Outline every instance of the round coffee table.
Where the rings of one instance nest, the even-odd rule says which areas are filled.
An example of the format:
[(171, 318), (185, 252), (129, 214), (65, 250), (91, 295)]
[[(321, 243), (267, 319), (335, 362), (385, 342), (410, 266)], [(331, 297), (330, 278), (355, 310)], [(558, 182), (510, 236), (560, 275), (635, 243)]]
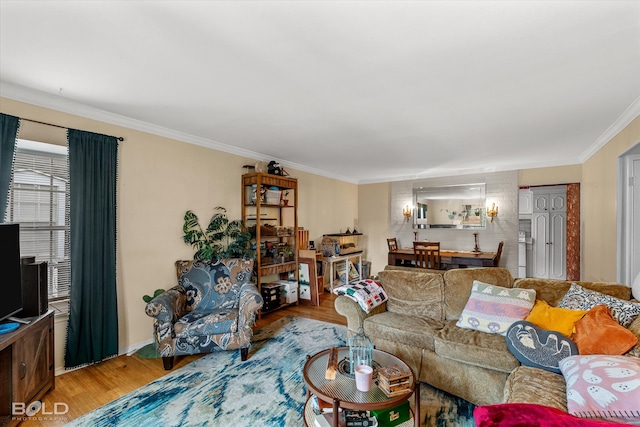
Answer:
[[(348, 347), (340, 347), (338, 351), (339, 369), (334, 380), (325, 380), (325, 375), (330, 348), (308, 357), (303, 369), (304, 380), (307, 388), (307, 400), (305, 404), (304, 420), (306, 426), (314, 426), (315, 415), (310, 403), (312, 394), (324, 402), (332, 403), (334, 415), (339, 412), (339, 408), (355, 410), (377, 410), (391, 408), (400, 404), (414, 396), (414, 405), (413, 424), (409, 421), (400, 425), (402, 426), (414, 424), (415, 427), (419, 427), (420, 411), (419, 383), (413, 370), (401, 359), (389, 353), (379, 350), (373, 349), (374, 380), (370, 390), (366, 392), (357, 390), (354, 377), (348, 373), (348, 361), (349, 351)], [(375, 367), (398, 365), (411, 372), (411, 386), (404, 394), (388, 397), (377, 385)], [(338, 417), (333, 417), (333, 427), (338, 427)]]

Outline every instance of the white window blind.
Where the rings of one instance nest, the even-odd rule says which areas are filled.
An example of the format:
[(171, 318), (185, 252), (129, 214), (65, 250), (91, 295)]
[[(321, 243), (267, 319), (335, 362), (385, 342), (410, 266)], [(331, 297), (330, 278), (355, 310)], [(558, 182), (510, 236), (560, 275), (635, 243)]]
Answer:
[(20, 243), (22, 256), (35, 256), (37, 262), (47, 261), (48, 265), (48, 292), (49, 300), (69, 298), (70, 282), (69, 172), (67, 148), (59, 146), (18, 139), (14, 167), (9, 192), (9, 198), (5, 222), (20, 223)]

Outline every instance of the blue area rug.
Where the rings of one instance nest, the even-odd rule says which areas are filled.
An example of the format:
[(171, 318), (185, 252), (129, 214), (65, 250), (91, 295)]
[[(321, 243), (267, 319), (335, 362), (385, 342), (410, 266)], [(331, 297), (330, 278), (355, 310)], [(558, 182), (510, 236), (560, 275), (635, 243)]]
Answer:
[[(302, 376), (302, 370), (307, 356), (332, 346), (345, 346), (346, 327), (304, 318), (287, 316), (268, 325), (254, 334), (248, 361), (242, 362), (238, 351), (212, 353), (149, 384), (71, 422), (66, 426), (137, 426), (180, 426), (263, 427), (304, 426), (302, 414), (306, 393)], [(424, 426), (473, 426), (472, 415), (473, 405), (422, 384), (421, 412)]]

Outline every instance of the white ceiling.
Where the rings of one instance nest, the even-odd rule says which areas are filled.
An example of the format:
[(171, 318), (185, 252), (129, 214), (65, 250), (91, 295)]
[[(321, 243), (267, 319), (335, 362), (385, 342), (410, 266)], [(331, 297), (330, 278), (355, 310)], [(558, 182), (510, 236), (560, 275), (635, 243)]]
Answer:
[(329, 1), (0, 1), (0, 95), (224, 150), (259, 160), (279, 159), (284, 166), (360, 183), (581, 163), (640, 113), (640, 1)]

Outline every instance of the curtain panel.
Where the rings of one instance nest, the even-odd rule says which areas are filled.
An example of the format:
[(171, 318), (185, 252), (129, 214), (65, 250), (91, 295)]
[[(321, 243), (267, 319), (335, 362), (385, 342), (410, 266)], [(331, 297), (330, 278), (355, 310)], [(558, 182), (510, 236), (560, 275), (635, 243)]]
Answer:
[(11, 177), (16, 142), (16, 138), (19, 126), (19, 119), (20, 118), (0, 113), (0, 223), (4, 222), (8, 199), (9, 188)]
[(116, 283), (116, 195), (118, 142), (114, 137), (72, 129), (68, 129), (70, 185), (71, 283), (69, 320), (65, 356), (65, 368), (71, 368), (99, 362), (118, 355), (118, 329)]

